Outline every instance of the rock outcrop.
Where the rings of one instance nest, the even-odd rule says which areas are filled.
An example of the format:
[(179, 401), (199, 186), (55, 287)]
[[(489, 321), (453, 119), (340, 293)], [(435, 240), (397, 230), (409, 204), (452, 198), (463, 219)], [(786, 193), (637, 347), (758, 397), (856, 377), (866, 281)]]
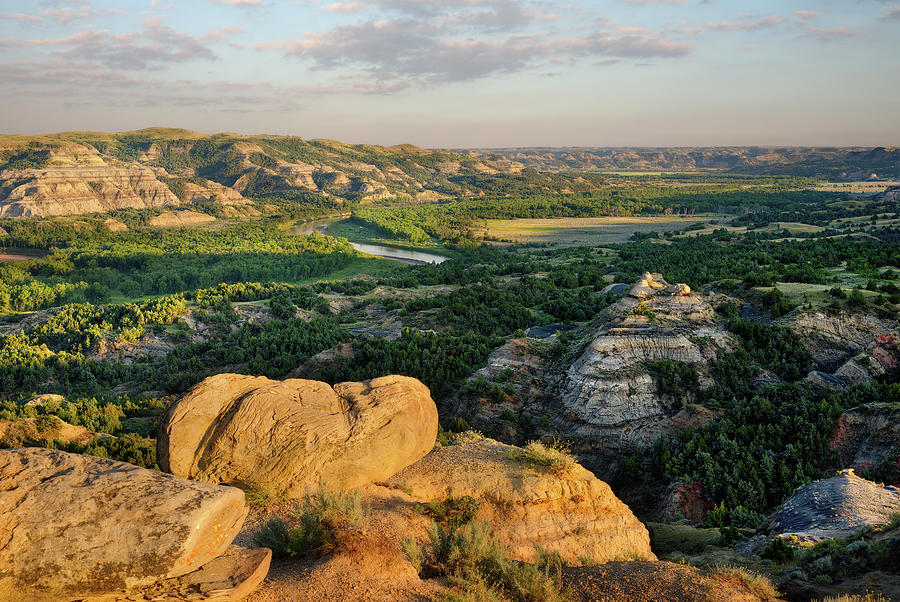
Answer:
[(877, 334), (865, 349), (847, 360), (832, 374), (815, 370), (810, 372), (807, 377), (807, 381), (829, 388), (838, 389), (851, 385), (882, 380), (895, 381), (900, 373), (900, 330), (895, 330), (882, 334)]
[(296, 379), (280, 381), (234, 374), (222, 374), (205, 379), (174, 405), (162, 422), (158, 442), (159, 465), (176, 475), (194, 479), (250, 487), (262, 486), (295, 496), (324, 484), (333, 489), (350, 489), (387, 478), (424, 456), (434, 445), (438, 425), (437, 409), (426, 386), (414, 378), (389, 376), (362, 382), (339, 383), (333, 388), (324, 382)]
[[(560, 399), (561, 407), (554, 420), (554, 426), (575, 442), (580, 454), (590, 455), (595, 453), (611, 458), (645, 447), (661, 435), (673, 432), (694, 421), (693, 412), (680, 408), (692, 398), (693, 392), (674, 398), (659, 391), (657, 380), (647, 366), (653, 362), (668, 360), (693, 364), (700, 376), (700, 385), (710, 385), (706, 367), (720, 352), (732, 348), (731, 337), (718, 321), (708, 297), (691, 292), (687, 285), (665, 283), (660, 275), (647, 273), (624, 297), (601, 314), (593, 332), (583, 336), (584, 351), (572, 360), (565, 372), (550, 380), (549, 389), (552, 396)], [(592, 468), (604, 465), (615, 468), (607, 462), (590, 462)]]
[(479, 518), (490, 524), (496, 537), (509, 547), (510, 557), (522, 560), (532, 560), (535, 556), (535, 543), (548, 551), (557, 552), (567, 561), (577, 563), (586, 558), (599, 562), (621, 559), (656, 559), (650, 548), (648, 531), (613, 493), (608, 485), (577, 464), (569, 473), (559, 476), (515, 459), (519, 449), (488, 439), (437, 448), (421, 460), (393, 476), (390, 482), (410, 489), (416, 497), (428, 500), (442, 500), (452, 497), (470, 496), (481, 501)]
[(790, 325), (794, 331), (801, 335), (819, 370), (826, 372), (835, 372), (847, 361), (856, 355), (866, 350), (878, 335), (891, 332), (897, 326), (896, 321), (886, 319), (873, 315), (860, 313), (832, 315), (821, 312), (799, 312)]
[[(118, 599), (128, 599), (115, 593), (137, 590), (194, 572), (225, 553), (242, 524), (247, 512), (243, 493), (238, 489), (190, 481), (121, 462), (39, 448), (23, 448), (0, 451), (0, 602), (89, 599), (110, 595)], [(268, 554), (257, 558), (257, 567), (268, 562)]]
[(37, 442), (44, 444), (54, 440), (69, 443), (87, 444), (96, 438), (115, 439), (112, 435), (101, 433), (95, 433), (82, 426), (70, 424), (52, 415), (48, 415), (41, 418), (22, 418), (16, 421), (6, 421), (0, 420), (0, 448), (18, 447), (27, 442)]
[(163, 227), (176, 227), (207, 224), (215, 222), (215, 218), (210, 215), (193, 211), (185, 210), (179, 210), (177, 211), (168, 211), (154, 217), (149, 220), (150, 226)]
[(770, 524), (770, 529), (774, 534), (795, 535), (806, 541), (820, 541), (825, 539), (846, 537), (865, 527), (887, 524), (894, 515), (900, 513), (900, 489), (890, 486), (885, 487), (857, 476), (850, 470), (846, 470), (833, 477), (816, 481), (800, 489), (779, 507)]
[(859, 471), (866, 470), (872, 471), (887, 483), (900, 486), (900, 407), (890, 403), (866, 404), (865, 405), (845, 411), (839, 419), (836, 433), (832, 444), (841, 453), (841, 466), (847, 466)]
[(49, 167), (42, 169), (8, 170), (0, 172), (0, 190), (6, 190), (5, 198), (0, 198), (0, 216), (4, 217), (65, 215), (108, 211), (123, 208), (147, 208), (179, 204), (178, 199), (164, 183), (159, 180), (152, 169), (138, 164), (118, 165), (106, 165), (101, 161), (99, 165), (68, 167)]

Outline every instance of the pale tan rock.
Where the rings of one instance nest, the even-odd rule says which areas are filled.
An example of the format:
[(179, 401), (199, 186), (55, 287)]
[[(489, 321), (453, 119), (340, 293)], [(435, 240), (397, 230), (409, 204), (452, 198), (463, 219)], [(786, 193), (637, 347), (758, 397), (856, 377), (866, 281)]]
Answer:
[(350, 489), (385, 479), (424, 456), (433, 447), (437, 431), (437, 409), (426, 386), (414, 378), (389, 376), (360, 383), (339, 383), (333, 388), (326, 383), (299, 379), (275, 381), (266, 378), (223, 373), (203, 380), (171, 408), (161, 425), (158, 446), (159, 465), (174, 474), (190, 478), (249, 487), (262, 486), (297, 496), (322, 484), (335, 489)]
[(190, 481), (117, 461), (39, 448), (0, 450), (0, 601), (6, 602), (78, 599), (151, 585), (160, 580), (188, 574), (224, 553), (246, 517), (243, 492), (237, 489)]
[(210, 215), (188, 210), (180, 210), (176, 211), (168, 211), (154, 217), (149, 220), (150, 226), (163, 227), (175, 227), (207, 224), (215, 222), (215, 218)]
[(178, 200), (165, 184), (159, 180), (151, 169), (137, 164), (122, 166), (105, 165), (86, 167), (67, 167), (20, 170), (6, 170), (0, 173), (0, 187), (13, 186), (6, 198), (0, 201), (0, 217), (67, 215), (83, 213), (101, 212), (124, 208), (147, 208), (178, 204)]
[(212, 202), (222, 205), (241, 205), (251, 203), (238, 192), (238, 191), (215, 182), (207, 180), (201, 185), (191, 182), (184, 182), (184, 192), (182, 200), (185, 203)]
[(127, 231), (128, 229), (127, 225), (113, 218), (109, 218), (104, 220), (103, 224), (106, 229), (111, 232), (116, 232)]
[(168, 602), (235, 602), (243, 599), (256, 590), (267, 576), (273, 553), (267, 548), (248, 549), (231, 545), (224, 554), (210, 561), (195, 571), (178, 577), (162, 580), (151, 585), (88, 598), (83, 602), (147, 602), (164, 600)]
[(534, 560), (536, 544), (549, 551), (558, 552), (567, 562), (578, 563), (584, 558), (599, 562), (621, 559), (656, 559), (650, 548), (648, 532), (627, 506), (618, 499), (607, 484), (579, 465), (561, 477), (514, 459), (518, 449), (489, 439), (437, 448), (421, 460), (392, 477), (390, 483), (410, 488), (417, 497), (429, 500), (442, 500), (452, 497), (471, 496), (481, 501), (479, 518), (491, 525), (497, 538), (509, 547), (510, 557), (522, 560)]

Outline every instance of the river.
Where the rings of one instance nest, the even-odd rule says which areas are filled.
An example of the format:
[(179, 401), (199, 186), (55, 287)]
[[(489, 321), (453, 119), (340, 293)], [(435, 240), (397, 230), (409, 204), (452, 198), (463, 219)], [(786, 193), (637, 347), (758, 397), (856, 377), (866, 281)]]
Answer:
[[(351, 245), (360, 252), (410, 264), (438, 264), (446, 261), (448, 257), (411, 249), (349, 241)], [(310, 221), (296, 225), (290, 231), (295, 235), (306, 235), (316, 232), (324, 233), (330, 224), (344, 218), (336, 217)]]

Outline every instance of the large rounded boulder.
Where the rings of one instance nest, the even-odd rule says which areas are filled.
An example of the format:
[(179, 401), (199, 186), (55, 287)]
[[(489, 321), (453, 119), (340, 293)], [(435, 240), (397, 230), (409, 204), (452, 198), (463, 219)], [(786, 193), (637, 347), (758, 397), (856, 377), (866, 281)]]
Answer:
[(415, 378), (388, 376), (361, 382), (340, 383), (332, 387), (323, 382), (299, 379), (278, 380), (234, 374), (221, 374), (203, 380), (172, 407), (162, 422), (157, 446), (160, 466), (178, 476), (210, 482), (234, 484), (245, 488), (259, 487), (297, 497), (310, 489), (324, 485), (332, 489), (350, 489), (387, 478), (423, 457), (434, 445), (438, 424), (437, 410), (428, 388)]
[[(247, 515), (243, 492), (235, 488), (190, 481), (121, 462), (40, 448), (0, 449), (0, 601), (93, 599), (104, 594), (128, 591), (194, 573), (213, 560), (225, 554)], [(255, 566), (268, 563), (267, 557), (255, 559)]]

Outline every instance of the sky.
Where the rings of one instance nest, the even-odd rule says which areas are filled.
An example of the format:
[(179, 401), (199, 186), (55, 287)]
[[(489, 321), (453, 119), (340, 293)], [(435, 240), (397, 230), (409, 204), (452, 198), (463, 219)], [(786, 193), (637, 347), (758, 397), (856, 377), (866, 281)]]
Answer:
[(0, 0), (0, 133), (45, 133), (74, 130), (123, 131), (155, 126), (180, 127), (202, 132), (268, 133), (376, 144), (410, 143), (425, 147), (810, 145), (900, 146), (900, 0), (588, 0), (335, 0), (324, 2), (297, 0)]

